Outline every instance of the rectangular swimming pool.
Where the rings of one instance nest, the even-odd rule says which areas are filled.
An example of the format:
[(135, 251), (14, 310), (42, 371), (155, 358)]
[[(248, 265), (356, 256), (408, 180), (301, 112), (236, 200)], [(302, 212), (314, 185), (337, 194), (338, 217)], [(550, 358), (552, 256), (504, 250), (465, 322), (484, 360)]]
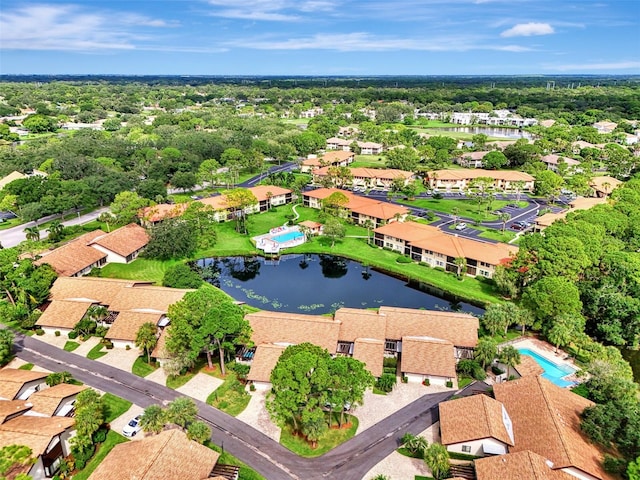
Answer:
[(562, 378), (575, 372), (577, 370), (565, 365), (558, 365), (543, 357), (534, 351), (524, 348), (517, 350), (523, 355), (531, 356), (544, 370), (542, 377), (549, 380), (560, 387), (567, 387), (573, 384), (573, 383)]
[(273, 237), (271, 237), (271, 239), (279, 243), (284, 243), (288, 241), (297, 239), (304, 236), (300, 231), (295, 230)]

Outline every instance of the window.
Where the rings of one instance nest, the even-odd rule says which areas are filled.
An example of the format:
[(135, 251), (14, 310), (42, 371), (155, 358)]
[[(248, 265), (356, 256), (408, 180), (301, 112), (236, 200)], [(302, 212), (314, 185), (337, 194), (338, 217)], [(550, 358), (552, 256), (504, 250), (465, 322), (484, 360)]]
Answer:
[(471, 446), (467, 445), (463, 445), (462, 448), (462, 452), (465, 453), (470, 453), (471, 451)]
[(386, 340), (385, 343), (385, 350), (391, 351), (395, 352), (397, 349), (397, 341), (393, 340)]
[(484, 270), (480, 270), (480, 275), (485, 276), (483, 277), (488, 277), (490, 276), (489, 272)]
[(438, 260), (437, 262), (436, 260), (436, 266), (442, 267), (444, 266), (444, 262)]

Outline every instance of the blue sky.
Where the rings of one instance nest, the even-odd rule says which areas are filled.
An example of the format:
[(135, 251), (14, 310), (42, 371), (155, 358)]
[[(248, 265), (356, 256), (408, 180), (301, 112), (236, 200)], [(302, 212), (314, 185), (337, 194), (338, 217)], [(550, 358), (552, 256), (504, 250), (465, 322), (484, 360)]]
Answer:
[(166, 74), (225, 75), (453, 75), (609, 73), (616, 74), (640, 73), (640, 0), (230, 0), (42, 0), (5, 0), (0, 11), (0, 74)]

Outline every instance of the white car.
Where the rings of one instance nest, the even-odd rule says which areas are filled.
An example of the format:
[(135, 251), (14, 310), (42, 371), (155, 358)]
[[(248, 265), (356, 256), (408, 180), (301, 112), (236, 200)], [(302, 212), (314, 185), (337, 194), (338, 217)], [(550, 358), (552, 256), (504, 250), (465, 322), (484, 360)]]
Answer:
[(133, 437), (141, 430), (140, 421), (142, 414), (140, 414), (129, 421), (129, 423), (123, 427), (123, 435), (127, 437)]
[(455, 226), (455, 229), (459, 231), (463, 230), (467, 228), (467, 224), (465, 223), (459, 223), (459, 224)]

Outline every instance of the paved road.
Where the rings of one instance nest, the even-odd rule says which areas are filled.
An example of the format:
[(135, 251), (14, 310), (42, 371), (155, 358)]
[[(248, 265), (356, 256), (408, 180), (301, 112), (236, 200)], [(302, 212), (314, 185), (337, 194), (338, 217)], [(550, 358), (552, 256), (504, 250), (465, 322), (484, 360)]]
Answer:
[[(360, 434), (320, 458), (306, 459), (297, 456), (254, 428), (197, 400), (200, 418), (212, 426), (212, 441), (256, 470), (270, 480), (318, 480), (330, 478), (339, 478), (345, 480), (360, 480), (367, 471), (397, 448), (402, 435), (407, 432), (418, 434), (438, 420), (437, 404), (451, 396), (454, 392), (444, 392), (422, 397), (368, 429), (366, 434)], [(142, 407), (154, 404), (165, 404), (181, 396), (178, 392), (110, 366), (65, 351), (31, 337), (16, 334), (16, 351), (19, 358), (52, 371), (68, 370), (77, 379), (88, 385), (124, 398)]]
[[(4, 230), (0, 231), (0, 242), (4, 248), (14, 247), (26, 239), (24, 231), (25, 228), (36, 225), (36, 222), (30, 222)], [(104, 207), (94, 211), (63, 221), (63, 225), (70, 226), (84, 224), (92, 221), (96, 219), (104, 212), (108, 211), (108, 207)], [(38, 220), (37, 224), (39, 225), (53, 219), (59, 218), (59, 215), (52, 215)], [(48, 234), (45, 230), (41, 230), (41, 239), (47, 238)]]

